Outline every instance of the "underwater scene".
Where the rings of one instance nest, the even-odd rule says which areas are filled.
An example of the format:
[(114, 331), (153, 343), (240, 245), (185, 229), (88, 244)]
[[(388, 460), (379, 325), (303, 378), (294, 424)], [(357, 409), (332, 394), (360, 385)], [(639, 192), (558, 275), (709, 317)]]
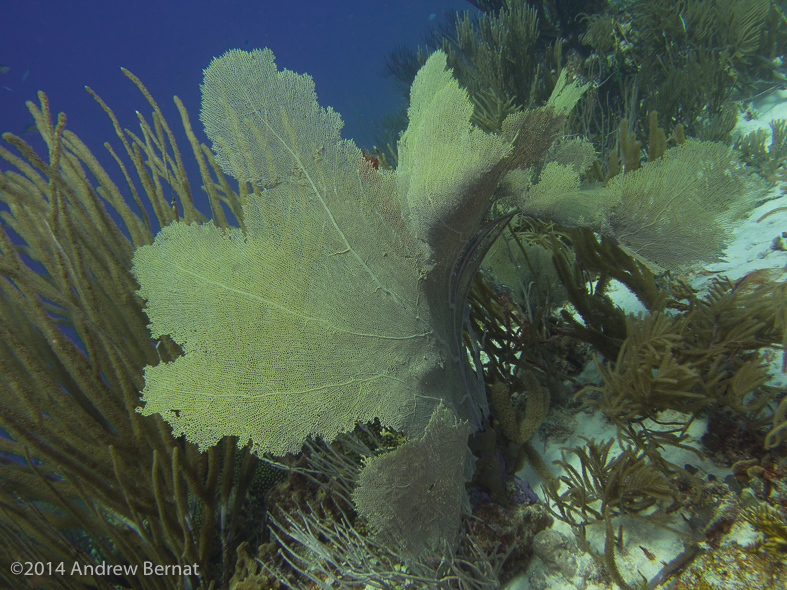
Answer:
[(0, 588), (55, 590), (496, 590), (764, 590), (787, 588), (787, 5), (774, 0), (544, 0), (250, 1), (97, 3), (5, 2), (0, 31)]

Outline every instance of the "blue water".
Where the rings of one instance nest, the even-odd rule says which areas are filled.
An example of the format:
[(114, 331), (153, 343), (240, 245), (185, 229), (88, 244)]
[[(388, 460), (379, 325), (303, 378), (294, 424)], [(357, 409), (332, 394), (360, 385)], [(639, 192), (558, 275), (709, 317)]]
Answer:
[(401, 43), (416, 47), (429, 27), (439, 23), (445, 14), (474, 8), (464, 0), (399, 0), (384, 2), (297, 0), (251, 0), (177, 1), (0, 0), (0, 62), (9, 70), (0, 75), (0, 130), (21, 134), (32, 120), (23, 103), (42, 89), (49, 95), (53, 112), (64, 111), (68, 117), (68, 128), (78, 134), (97, 153), (102, 143), (115, 137), (108, 119), (83, 87), (88, 84), (112, 107), (124, 126), (138, 130), (134, 109), (150, 115), (146, 101), (120, 71), (122, 65), (141, 78), (161, 106), (173, 128), (179, 128), (178, 115), (171, 98), (176, 94), (184, 101), (200, 138), (204, 139), (198, 120), (201, 74), (212, 58), (231, 48), (271, 47), (280, 67), (311, 74), (315, 80), (319, 103), (341, 112), (346, 124), (343, 136), (354, 138), (361, 147), (371, 147), (376, 135), (375, 125), (381, 115), (396, 109), (401, 97), (390, 78), (381, 77), (385, 55)]

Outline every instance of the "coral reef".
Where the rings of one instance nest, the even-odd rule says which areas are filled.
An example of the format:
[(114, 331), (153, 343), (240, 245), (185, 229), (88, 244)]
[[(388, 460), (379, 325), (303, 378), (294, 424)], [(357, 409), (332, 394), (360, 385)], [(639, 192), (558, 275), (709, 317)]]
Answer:
[[(407, 130), (381, 150), (363, 151), (340, 137), (341, 117), (317, 104), (310, 77), (276, 69), (271, 51), (229, 51), (206, 69), (201, 116), (214, 151), (199, 143), (180, 100), (177, 104), (211, 214), (200, 214), (173, 131), (141, 82), (126, 72), (153, 109), (136, 133), (123, 129), (113, 111), (90, 90), (114, 126), (121, 150), (107, 146), (125, 181), (117, 185), (42, 94), (29, 107), (45, 145), (43, 156), (21, 138), (7, 133), (0, 155), (8, 168), (0, 177), (0, 370), (0, 583), (14, 587), (10, 561), (31, 561), (198, 566), (201, 574), (170, 578), (82, 575), (57, 580), (63, 589), (184, 588), (197, 589), (410, 587), (491, 590), (526, 572), (535, 554), (550, 573), (631, 588), (767, 585), (785, 575), (787, 397), (771, 380), (781, 350), (781, 371), (787, 370), (787, 283), (764, 271), (733, 281), (718, 276), (699, 294), (680, 277), (687, 268), (715, 259), (737, 220), (762, 197), (749, 169), (771, 182), (784, 176), (786, 123), (731, 141), (737, 109), (730, 101), (781, 83), (787, 20), (773, 1), (478, 1), (481, 16), (462, 15), (417, 52), (399, 48), (386, 66), (410, 96)], [(576, 428), (579, 404), (605, 415), (617, 437), (573, 443), (550, 468), (533, 438)], [(680, 535), (683, 549), (645, 576), (627, 568), (633, 552), (656, 562), (651, 546), (627, 544), (634, 522)], [(609, 295), (616, 280), (635, 294), (647, 313), (626, 316)], [(730, 470), (720, 477), (699, 472), (706, 453)], [(520, 474), (525, 464), (542, 480), (545, 504)], [(703, 419), (710, 425), (700, 447), (690, 429)], [(672, 463), (666, 448), (691, 458)]]

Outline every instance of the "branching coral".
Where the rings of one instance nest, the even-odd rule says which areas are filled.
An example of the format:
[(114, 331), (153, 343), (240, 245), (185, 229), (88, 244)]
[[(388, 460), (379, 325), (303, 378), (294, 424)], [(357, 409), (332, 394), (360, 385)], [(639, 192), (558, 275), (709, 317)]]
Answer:
[[(9, 169), (0, 174), (0, 199), (5, 205), (0, 232), (0, 367), (3, 377), (0, 383), (0, 543), (3, 549), (0, 577), (10, 587), (19, 585), (18, 577), (9, 578), (11, 561), (140, 564), (146, 560), (159, 564), (197, 564), (205, 575), (187, 580), (193, 586), (209, 587), (211, 579), (221, 581), (232, 566), (233, 535), (241, 535), (237, 518), (257, 463), (246, 451), (235, 454), (235, 440), (200, 455), (195, 446), (173, 438), (160, 418), (143, 418), (136, 411), (143, 366), (173, 359), (180, 351), (169, 339), (152, 341), (130, 269), (133, 248), (153, 241), (152, 230), (180, 218), (194, 223), (205, 219), (193, 206), (191, 189), (171, 130), (156, 103), (137, 79), (127, 73), (148, 99), (153, 109), (152, 123), (140, 116), (140, 135), (123, 130), (111, 110), (93, 93), (110, 118), (125, 152), (126, 161), (106, 144), (127, 182), (118, 186), (78, 137), (67, 130), (63, 113), (54, 121), (46, 95), (39, 93), (40, 105), (27, 103), (49, 152), (40, 157), (25, 140), (7, 133), (3, 137), (16, 151), (0, 148)], [(221, 202), (236, 211), (239, 198), (191, 133), (185, 110), (176, 98), (217, 222), (226, 225)], [(105, 577), (73, 576), (61, 578), (62, 588), (115, 588), (117, 582)], [(123, 582), (138, 588), (177, 588), (184, 581), (171, 577), (157, 579), (138, 572)]]
[(618, 454), (611, 453), (614, 438), (601, 443), (586, 439), (586, 447), (577, 447), (564, 450), (570, 455), (576, 456), (580, 462), (580, 469), (573, 467), (564, 452), (563, 459), (557, 462), (565, 473), (557, 479), (567, 487), (566, 491), (560, 492), (556, 485), (549, 486), (546, 491), (553, 500), (558, 511), (557, 516), (574, 527), (583, 527), (625, 514), (643, 516), (661, 501), (666, 500), (676, 503), (680, 500), (677, 488), (661, 471), (654, 467), (645, 455), (628, 447)]
[(532, 372), (526, 372), (524, 378), (526, 384), (527, 396), (526, 407), (523, 412), (517, 412), (511, 405), (510, 394), (506, 386), (499, 382), (491, 384), (488, 389), (489, 402), (495, 406), (494, 414), (498, 416), (504, 433), (509, 440), (520, 445), (525, 443), (533, 435), (545, 416), (549, 405), (548, 392), (538, 382)]
[[(569, 228), (526, 217), (519, 217), (513, 232), (525, 255), (532, 274), (527, 306), (539, 311), (531, 315), (531, 321), (535, 330), (549, 329), (549, 319), (544, 316), (542, 300), (556, 307), (564, 305), (564, 299), (569, 302), (582, 321), (564, 307), (559, 313), (563, 322), (560, 332), (589, 344), (608, 358), (615, 358), (626, 335), (625, 314), (610, 298), (607, 292), (613, 279), (625, 284), (649, 310), (659, 310), (664, 308), (668, 294), (658, 283), (648, 264), (640, 260), (624, 249), (612, 239), (600, 235), (588, 228)], [(551, 255), (551, 268), (544, 270), (531, 259), (527, 253), (531, 247), (538, 247)]]
[[(378, 455), (383, 457), (387, 438), (377, 431), (379, 426), (359, 425), (353, 433), (343, 434), (332, 444), (311, 440), (306, 443), (303, 456), (296, 462), (266, 458), (277, 467), (289, 471), (291, 483), (271, 492), (271, 542), (260, 547), (254, 556), (247, 545), (240, 548), (238, 566), (230, 588), (237, 590), (275, 587), (276, 581), (295, 588), (308, 588), (310, 583), (321, 585), (331, 581), (337, 588), (353, 588), (362, 583), (371, 588), (388, 588), (395, 584), (440, 588), (464, 588), (475, 590), (489, 590), (499, 587), (502, 570), (515, 546), (503, 547), (500, 538), (490, 543), (481, 537), (488, 525), (477, 519), (463, 519), (458, 550), (444, 546), (422, 559), (414, 560), (376, 540), (366, 521), (352, 510), (350, 497), (360, 475), (362, 462)], [(283, 495), (287, 497), (284, 501), (274, 501)]]
[(475, 104), (474, 122), (491, 131), (498, 131), (502, 113), (542, 103), (550, 96), (556, 77), (550, 86), (545, 76), (541, 76), (536, 53), (545, 51), (545, 43), (539, 36), (539, 23), (537, 9), (517, 0), (503, 0), (497, 8), (477, 17), (465, 13), (457, 18), (455, 37), (447, 37), (443, 43), (443, 49), (448, 55), (449, 64), (455, 69), (457, 79), (467, 89)]
[[(624, 580), (618, 569), (615, 558), (615, 548), (618, 543), (613, 523), (615, 518), (624, 514), (665, 526), (665, 515), (679, 505), (680, 497), (676, 484), (654, 465), (644, 453), (629, 447), (616, 455), (611, 454), (614, 438), (602, 443), (585, 439), (588, 445), (564, 450), (562, 460), (556, 462), (565, 472), (558, 479), (547, 483), (545, 487), (546, 494), (554, 504), (553, 514), (574, 527), (582, 544), (606, 569), (616, 583), (625, 590), (632, 588)], [(605, 542), (603, 554), (599, 555), (591, 549), (585, 538), (587, 527), (594, 524), (604, 524)], [(573, 455), (579, 459), (580, 465), (577, 470), (569, 461), (568, 455)], [(565, 486), (565, 491), (561, 491), (561, 486)]]
[(529, 442), (545, 418), (549, 405), (549, 390), (540, 384), (532, 371), (525, 371), (522, 379), (525, 389), (519, 396), (518, 408), (512, 404), (511, 394), (505, 384), (501, 382), (492, 383), (487, 389), (491, 416), (490, 423), (485, 425), (485, 432), (479, 434), (475, 449), (479, 458), (474, 481), (490, 494), (492, 501), (505, 504), (510, 493), (511, 486), (506, 486), (507, 478), (514, 478), (528, 459), (538, 473), (544, 473), (546, 478), (551, 477), (540, 456)]
[(628, 316), (627, 321), (627, 339), (613, 366), (600, 367), (605, 385), (586, 391), (600, 391), (600, 398), (588, 400), (618, 423), (650, 417), (656, 419), (658, 412), (670, 409), (692, 414), (712, 405), (729, 408), (745, 419), (750, 430), (757, 431), (774, 418), (769, 408), (777, 393), (775, 388), (766, 384), (769, 373), (769, 347), (782, 345), (785, 330), (777, 321), (784, 307), (782, 283), (750, 284), (744, 278), (736, 285), (725, 279), (715, 279), (706, 298), (700, 298), (685, 285), (675, 284), (676, 305), (684, 305), (685, 312), (677, 316), (655, 313), (642, 317)]
[(784, 443), (787, 438), (787, 397), (783, 397), (773, 415), (772, 427), (768, 432), (764, 441), (764, 447), (767, 449), (772, 449)]
[(783, 166), (787, 160), (787, 119), (778, 119), (770, 123), (771, 130), (770, 134), (764, 129), (757, 129), (736, 140), (735, 147), (741, 150), (743, 162), (756, 167), (762, 175), (769, 179), (774, 179), (778, 169)]
[(640, 120), (644, 122), (646, 112), (658, 110), (669, 124), (682, 123), (689, 128), (701, 125), (700, 121), (720, 116), (728, 108), (727, 101), (753, 89), (779, 84), (776, 74), (779, 62), (773, 58), (785, 52), (785, 24), (779, 16), (775, 4), (769, 0), (720, 2), (693, 0), (678, 4), (664, 0), (642, 0), (634, 3), (621, 19), (629, 22), (634, 35), (632, 56), (640, 68), (636, 79), (643, 97), (638, 111)]
[(763, 544), (765, 548), (779, 552), (783, 552), (787, 551), (787, 519), (782, 511), (775, 508), (769, 504), (761, 503), (757, 507), (744, 509), (742, 516), (758, 530), (764, 537)]

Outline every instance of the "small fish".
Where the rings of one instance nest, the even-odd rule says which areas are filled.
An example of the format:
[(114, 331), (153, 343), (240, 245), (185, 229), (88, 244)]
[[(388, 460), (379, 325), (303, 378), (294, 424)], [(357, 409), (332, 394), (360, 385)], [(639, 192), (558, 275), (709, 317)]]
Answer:
[(31, 122), (24, 126), (22, 130), (23, 135), (37, 132), (37, 126), (35, 122)]
[(21, 80), (24, 82), (27, 78), (29, 75), (30, 71), (28, 68), (22, 75)]
[(428, 18), (429, 21), (434, 20), (436, 17), (436, 13), (431, 13)]
[(8, 72), (10, 70), (10, 66), (4, 64), (0, 64), (0, 74), (4, 74)]
[(8, 91), (13, 91), (13, 89), (7, 86), (3, 86), (4, 89)]
[(640, 548), (648, 559), (651, 561), (655, 561), (656, 557), (656, 555), (643, 546), (639, 545)]

